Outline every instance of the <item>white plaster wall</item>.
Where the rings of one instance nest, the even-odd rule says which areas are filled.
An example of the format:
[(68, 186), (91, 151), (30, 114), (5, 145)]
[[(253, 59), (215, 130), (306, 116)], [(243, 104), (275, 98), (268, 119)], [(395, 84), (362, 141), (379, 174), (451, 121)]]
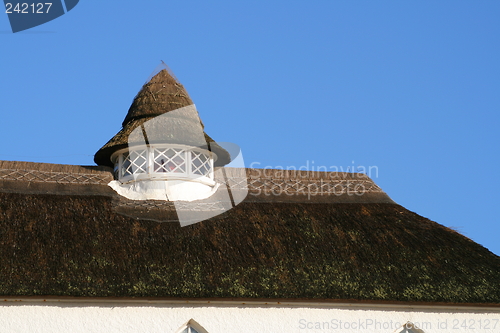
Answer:
[(389, 333), (401, 331), (400, 325), (410, 321), (414, 323), (420, 323), (424, 333), (473, 332), (500, 332), (500, 309), (481, 310), (483, 313), (453, 309), (425, 309), (363, 308), (355, 307), (350, 309), (342, 306), (317, 306), (297, 307), (289, 305), (212, 305), (208, 304), (192, 305), (163, 304), (83, 303), (71, 302), (4, 302), (0, 307), (0, 332), (108, 332), (121, 332), (176, 333), (180, 327), (190, 319), (194, 319), (210, 333), (234, 332), (243, 333), (267, 332), (300, 333), (339, 333), (350, 332)]

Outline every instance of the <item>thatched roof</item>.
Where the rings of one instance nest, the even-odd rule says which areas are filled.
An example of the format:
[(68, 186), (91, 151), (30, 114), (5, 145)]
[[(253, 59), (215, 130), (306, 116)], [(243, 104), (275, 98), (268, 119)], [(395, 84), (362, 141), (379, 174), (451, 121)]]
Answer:
[[(164, 223), (134, 219), (117, 213), (114, 208), (117, 198), (105, 185), (64, 182), (55, 184), (34, 180), (12, 180), (9, 173), (0, 171), (0, 295), (20, 297), (28, 296), (137, 297), (244, 299), (349, 300), (391, 302), (427, 302), (500, 304), (500, 258), (475, 242), (454, 231), (407, 210), (373, 188), (371, 197), (364, 201), (345, 201), (342, 196), (323, 194), (319, 199), (298, 201), (296, 196), (285, 193), (272, 195), (249, 195), (246, 200), (235, 208), (213, 219), (182, 228), (176, 223)], [(289, 177), (325, 180), (325, 175), (310, 177), (307, 172), (281, 177), (251, 169), (248, 175), (257, 190), (257, 181), (279, 183)], [(48, 189), (46, 193), (30, 192), (31, 187), (21, 183), (36, 183)], [(93, 190), (81, 195), (70, 189), (76, 186), (93, 186)], [(106, 173), (102, 170), (85, 171), (75, 166), (74, 175)], [(8, 192), (3, 190), (5, 184), (10, 184)]]
[[(147, 144), (161, 143), (184, 144), (203, 148), (213, 151), (217, 156), (216, 166), (221, 166), (229, 163), (230, 159), (228, 152), (214, 142), (215, 141), (204, 132), (204, 127), (190, 97), (185, 89), (166, 69), (162, 69), (145, 84), (134, 99), (122, 124), (122, 129), (95, 154), (94, 161), (99, 165), (113, 167), (110, 157), (116, 151), (137, 144), (145, 144), (145, 139)], [(146, 138), (142, 134), (145, 126), (149, 126)]]

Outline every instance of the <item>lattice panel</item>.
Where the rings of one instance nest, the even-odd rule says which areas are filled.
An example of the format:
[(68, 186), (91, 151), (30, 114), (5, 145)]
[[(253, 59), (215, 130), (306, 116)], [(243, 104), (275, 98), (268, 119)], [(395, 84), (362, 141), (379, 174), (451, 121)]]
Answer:
[(181, 149), (168, 148), (164, 150), (154, 149), (154, 154), (155, 168), (154, 172), (162, 172), (185, 173), (186, 171), (186, 164), (185, 151)]
[(138, 150), (125, 154), (124, 153), (122, 171), (123, 169), (123, 176), (128, 176), (136, 174), (145, 173), (147, 172), (147, 150)]
[(192, 172), (193, 174), (205, 176), (209, 176), (209, 175), (211, 171), (211, 165), (209, 156), (200, 152), (191, 151), (191, 159), (192, 167), (191, 165)]

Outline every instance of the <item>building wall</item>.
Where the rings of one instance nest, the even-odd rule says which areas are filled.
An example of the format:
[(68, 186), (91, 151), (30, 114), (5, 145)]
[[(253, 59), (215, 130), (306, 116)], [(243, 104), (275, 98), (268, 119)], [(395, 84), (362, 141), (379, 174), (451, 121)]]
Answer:
[(424, 307), (394, 306), (361, 306), (312, 304), (296, 306), (290, 304), (284, 305), (275, 304), (271, 305), (259, 304), (246, 305), (236, 304), (213, 304), (149, 303), (99, 302), (53, 301), (6, 301), (0, 308), (0, 332), (120, 332), (177, 333), (183, 324), (193, 319), (206, 329), (208, 333), (236, 332), (241, 333), (271, 333), (282, 332), (286, 333), (351, 332), (384, 333), (401, 332), (403, 324), (410, 322), (420, 326), (420, 329), (412, 332), (438, 333), (459, 332), (500, 332), (500, 308), (478, 308)]

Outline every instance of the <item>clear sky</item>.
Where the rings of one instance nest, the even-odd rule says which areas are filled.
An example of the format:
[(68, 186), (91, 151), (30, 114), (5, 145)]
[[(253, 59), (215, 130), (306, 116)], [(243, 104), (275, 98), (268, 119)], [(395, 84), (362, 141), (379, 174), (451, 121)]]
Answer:
[(262, 167), (353, 168), (373, 167), (370, 176), (396, 202), (417, 213), (454, 229), (500, 255), (500, 222), (497, 213), (500, 197), (499, 153), (500, 131), (500, 1), (475, 1), (357, 1), (353, 0), (297, 1), (112, 1), (82, 0), (72, 11), (51, 22), (13, 35), (6, 14), (0, 13), (0, 90), (2, 123), (0, 159), (69, 164), (93, 165), (93, 154), (118, 131), (134, 96), (161, 60), (165, 61), (193, 98), (208, 133), (218, 141), (229, 141), (241, 145), (246, 166)]

